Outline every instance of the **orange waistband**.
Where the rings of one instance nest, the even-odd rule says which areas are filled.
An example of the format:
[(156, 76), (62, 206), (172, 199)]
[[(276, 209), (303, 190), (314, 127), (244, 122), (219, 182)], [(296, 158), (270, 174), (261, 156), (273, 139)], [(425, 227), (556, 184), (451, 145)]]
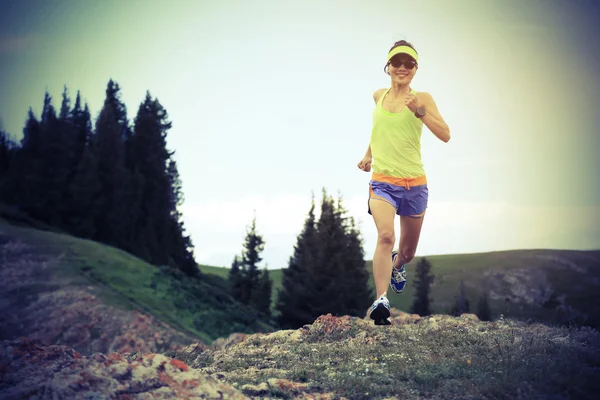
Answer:
[(387, 183), (398, 186), (402, 186), (408, 189), (412, 186), (418, 186), (427, 184), (427, 180), (425, 175), (417, 177), (406, 178), (398, 177), (393, 177), (374, 172), (372, 175), (372, 180), (379, 182)]

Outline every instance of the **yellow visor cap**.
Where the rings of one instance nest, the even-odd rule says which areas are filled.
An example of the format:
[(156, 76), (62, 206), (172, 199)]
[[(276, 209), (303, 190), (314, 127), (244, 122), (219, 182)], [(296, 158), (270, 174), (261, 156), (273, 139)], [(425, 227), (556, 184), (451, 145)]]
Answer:
[(388, 61), (393, 57), (398, 54), (404, 53), (412, 57), (416, 61), (418, 61), (418, 55), (415, 50), (408, 46), (398, 46), (390, 51), (388, 54), (387, 61)]

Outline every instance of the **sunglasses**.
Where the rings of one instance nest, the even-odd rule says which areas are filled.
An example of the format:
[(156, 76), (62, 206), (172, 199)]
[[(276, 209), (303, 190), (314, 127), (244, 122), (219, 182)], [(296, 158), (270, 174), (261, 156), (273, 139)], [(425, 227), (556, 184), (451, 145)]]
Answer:
[(399, 68), (404, 64), (405, 68), (410, 70), (414, 68), (417, 64), (418, 63), (413, 60), (403, 60), (393, 59), (388, 63), (390, 64), (395, 68)]

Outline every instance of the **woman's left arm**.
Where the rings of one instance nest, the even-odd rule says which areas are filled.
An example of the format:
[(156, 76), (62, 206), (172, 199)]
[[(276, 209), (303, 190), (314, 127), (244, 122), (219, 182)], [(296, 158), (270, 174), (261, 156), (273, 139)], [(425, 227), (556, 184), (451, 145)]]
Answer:
[(418, 94), (419, 106), (425, 106), (426, 114), (422, 118), (423, 122), (432, 133), (442, 141), (447, 143), (450, 139), (450, 130), (440, 113), (432, 96), (426, 92), (422, 92)]

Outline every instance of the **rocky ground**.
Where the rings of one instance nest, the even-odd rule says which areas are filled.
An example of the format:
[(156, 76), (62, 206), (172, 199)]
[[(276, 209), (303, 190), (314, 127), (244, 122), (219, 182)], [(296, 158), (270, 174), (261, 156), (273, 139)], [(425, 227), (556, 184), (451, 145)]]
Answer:
[(466, 314), (458, 318), (442, 315), (422, 317), (394, 311), (391, 326), (375, 326), (367, 319), (326, 315), (299, 329), (252, 335), (235, 334), (217, 341), (210, 346), (195, 345), (161, 354), (141, 352), (82, 355), (66, 346), (41, 346), (26, 339), (2, 342), (0, 348), (0, 399), (238, 399), (565, 399), (593, 399), (600, 388), (600, 334), (595, 330), (528, 325), (509, 321), (481, 322), (474, 315)]
[[(470, 313), (457, 318), (446, 315), (420, 316), (393, 311), (392, 326), (375, 326), (368, 318), (322, 315), (312, 323), (298, 329), (259, 334), (235, 334), (217, 340), (209, 346), (164, 324), (145, 310), (127, 310), (112, 306), (99, 296), (102, 287), (93, 285), (78, 275), (64, 274), (60, 258), (46, 256), (36, 248), (8, 240), (0, 230), (0, 399), (353, 399), (582, 399), (595, 399), (600, 391), (600, 332), (589, 328), (557, 327), (504, 320), (483, 323)], [(537, 296), (544, 299), (548, 290), (540, 290)]]
[(230, 385), (210, 377), (198, 370), (190, 368), (181, 361), (171, 359), (159, 354), (126, 354), (112, 353), (108, 355), (97, 353), (87, 357), (66, 346), (42, 346), (23, 338), (15, 341), (4, 341), (0, 347), (0, 398), (7, 400), (12, 399), (241, 399), (247, 398)]

